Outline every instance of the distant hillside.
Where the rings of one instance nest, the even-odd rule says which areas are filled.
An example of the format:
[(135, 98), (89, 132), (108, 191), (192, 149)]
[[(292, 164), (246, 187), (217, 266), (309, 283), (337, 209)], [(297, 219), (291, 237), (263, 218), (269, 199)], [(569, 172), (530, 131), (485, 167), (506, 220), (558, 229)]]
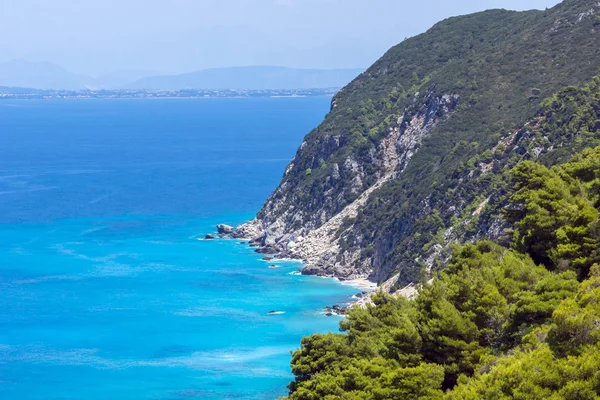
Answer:
[(20, 87), (0, 86), (0, 95), (19, 94), (26, 94), (31, 93), (37, 89), (26, 88)]
[(95, 89), (139, 89), (170, 90), (193, 89), (233, 89), (264, 90), (293, 89), (308, 89), (342, 87), (346, 85), (364, 70), (358, 69), (314, 70), (264, 66), (219, 68), (203, 70), (184, 74), (151, 76), (142, 78), (142, 71), (122, 71), (95, 78), (70, 72), (58, 65), (48, 62), (33, 62), (21, 60), (0, 63), (0, 86), (42, 89), (68, 90)]
[(281, 67), (257, 66), (253, 67), (239, 67), (208, 69), (195, 72), (177, 75), (168, 75), (143, 78), (124, 87), (128, 89), (157, 89), (166, 90), (189, 89), (252, 89), (256, 90), (267, 89), (297, 89), (339, 87), (344, 86), (361, 73), (362, 69), (311, 70), (305, 69), (296, 69)]
[(21, 60), (8, 61), (0, 64), (0, 86), (36, 88), (39, 89), (85, 89), (92, 79), (88, 77), (70, 72), (55, 64), (47, 62), (32, 62)]
[(15, 88), (28, 88), (46, 90), (76, 90), (89, 89), (93, 90), (104, 89), (118, 89), (125, 85), (138, 79), (151, 73), (147, 71), (138, 71), (132, 70), (116, 71), (106, 75), (97, 77), (92, 77), (85, 75), (73, 73), (58, 65), (50, 62), (34, 62), (23, 60), (15, 60), (7, 62), (0, 63), (0, 86)]

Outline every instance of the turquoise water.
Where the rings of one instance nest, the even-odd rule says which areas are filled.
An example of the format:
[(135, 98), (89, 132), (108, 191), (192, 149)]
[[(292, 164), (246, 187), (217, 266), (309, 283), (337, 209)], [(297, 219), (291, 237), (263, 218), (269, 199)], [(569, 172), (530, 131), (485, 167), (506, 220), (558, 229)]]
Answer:
[[(0, 103), (0, 399), (270, 399), (286, 394), (285, 386), (292, 378), (289, 368), (290, 350), (297, 348), (302, 335), (337, 330), (338, 317), (324, 317), (323, 306), (348, 302), (357, 290), (328, 279), (291, 275), (301, 265), (290, 261), (278, 261), (274, 270), (246, 245), (235, 240), (198, 241), (218, 223), (236, 224), (251, 218), (276, 184), (304, 134), (319, 122), (330, 105), (327, 98), (290, 99), (29, 101)], [(285, 312), (269, 316), (270, 309)]]

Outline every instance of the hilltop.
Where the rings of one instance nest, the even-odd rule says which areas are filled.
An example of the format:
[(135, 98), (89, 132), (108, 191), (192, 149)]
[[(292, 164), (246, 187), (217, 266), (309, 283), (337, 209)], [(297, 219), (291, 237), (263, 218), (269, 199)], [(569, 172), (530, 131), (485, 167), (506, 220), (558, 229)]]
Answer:
[(600, 4), (595, 0), (567, 0), (549, 10), (520, 12), (494, 10), (443, 20), (425, 33), (401, 42), (334, 96), (331, 109), (322, 124), (306, 136), (278, 186), (254, 220), (237, 228), (236, 236), (250, 238), (259, 251), (305, 260), (304, 273), (348, 279), (365, 277), (379, 283), (381, 290), (353, 308), (340, 324), (341, 333), (317, 334), (305, 337), (291, 359), (295, 380), (288, 385), (290, 399), (600, 399), (600, 120)]
[[(488, 190), (495, 174), (502, 172), (503, 158), (514, 154), (535, 159), (550, 149), (559, 148), (563, 157), (575, 152), (569, 138), (557, 137), (555, 143), (525, 148), (528, 126), (543, 117), (542, 102), (566, 86), (587, 84), (600, 70), (600, 6), (592, 0), (568, 0), (548, 10), (519, 12), (494, 10), (444, 20), (423, 34), (406, 40), (389, 50), (384, 56), (334, 96), (331, 110), (321, 125), (308, 134), (286, 170), (279, 186), (268, 199), (256, 219), (238, 229), (238, 235), (249, 237), (264, 252), (300, 258), (307, 262), (304, 273), (349, 279), (367, 277), (379, 283), (395, 277), (397, 287), (425, 279), (448, 262), (451, 243), (468, 241), (480, 237), (499, 238), (502, 229), (492, 215), (500, 203), (500, 193)], [(499, 151), (499, 142), (504, 148), (513, 146), (514, 151)]]

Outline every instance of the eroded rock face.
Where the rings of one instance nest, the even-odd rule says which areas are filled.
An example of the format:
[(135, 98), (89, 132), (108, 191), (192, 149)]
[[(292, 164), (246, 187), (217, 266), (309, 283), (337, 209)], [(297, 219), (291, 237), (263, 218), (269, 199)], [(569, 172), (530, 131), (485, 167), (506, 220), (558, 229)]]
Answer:
[(439, 115), (446, 115), (457, 107), (459, 99), (459, 95), (449, 95), (437, 96), (432, 92), (427, 95), (426, 100), (420, 107), (418, 112), (409, 118), (405, 115), (398, 120), (398, 124), (402, 133), (397, 140), (397, 152), (399, 156), (398, 164), (400, 165), (400, 169), (404, 171), (411, 159), (417, 151), (424, 138), (429, 135), (439, 119)]
[[(364, 183), (372, 181), (361, 164), (350, 155), (341, 165), (334, 163), (325, 181), (323, 193), (325, 197), (321, 203), (311, 203), (311, 198), (301, 208), (295, 198), (301, 195), (290, 188), (285, 180), (269, 198), (257, 218), (237, 228), (235, 237), (250, 239), (252, 244), (258, 247), (258, 251), (283, 257), (300, 259), (306, 262), (302, 274), (336, 277), (345, 280), (369, 277), (379, 279), (379, 270), (374, 275), (372, 260), (361, 260), (360, 250), (355, 248), (343, 249), (340, 243), (346, 233), (352, 231), (354, 225), (345, 223), (356, 218), (359, 212), (366, 204), (372, 193), (393, 179), (404, 170), (416, 152), (422, 140), (430, 134), (438, 120), (455, 109), (460, 98), (455, 95), (437, 96), (433, 87), (426, 95), (405, 112), (414, 114), (411, 118), (400, 117), (387, 131), (376, 148), (367, 154), (376, 170), (374, 176), (378, 178), (369, 187)], [(340, 144), (340, 137), (330, 137), (321, 148), (324, 154), (337, 150)], [(286, 176), (295, 165), (294, 160), (286, 170)], [(299, 154), (308, 147), (305, 141), (299, 150)], [(336, 187), (336, 182), (344, 180), (345, 185)], [(348, 204), (347, 198), (355, 199)]]
[[(581, 84), (596, 76), (600, 58), (596, 45), (600, 31), (596, 21), (600, 6), (587, 0), (574, 0), (540, 14), (539, 18), (520, 18), (514, 13), (497, 10), (484, 13), (475, 38), (468, 29), (457, 43), (454, 34), (475, 22), (458, 18), (444, 21), (426, 33), (407, 40), (392, 49), (369, 69), (334, 96), (330, 112), (321, 125), (307, 135), (286, 170), (281, 182), (255, 219), (239, 227), (235, 235), (247, 239), (260, 251), (305, 260), (304, 272), (341, 278), (366, 277), (382, 282), (401, 272), (396, 287), (419, 281), (430, 271), (442, 267), (449, 256), (449, 243), (486, 237), (501, 238), (505, 228), (489, 211), (500, 206), (480, 177), (498, 173), (497, 153), (516, 158), (537, 158), (562, 145), (553, 139), (542, 140), (547, 133), (536, 131), (536, 121), (528, 128), (509, 134), (504, 127), (520, 126), (539, 111), (540, 98), (551, 95), (564, 86)], [(578, 68), (556, 59), (555, 48), (561, 48), (563, 60), (574, 60)], [(552, 110), (544, 118), (552, 121), (557, 110)], [(536, 51), (516, 55), (523, 47)], [(507, 23), (490, 24), (486, 22), (502, 19)], [(498, 134), (502, 143), (492, 149)], [(524, 35), (513, 34), (524, 29)]]

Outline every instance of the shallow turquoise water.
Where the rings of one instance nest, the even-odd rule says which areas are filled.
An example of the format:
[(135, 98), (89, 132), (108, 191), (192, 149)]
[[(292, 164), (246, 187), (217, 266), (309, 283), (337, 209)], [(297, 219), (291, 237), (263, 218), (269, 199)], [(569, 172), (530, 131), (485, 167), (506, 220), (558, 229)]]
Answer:
[[(329, 99), (255, 99), (223, 101), (156, 101), (24, 102), (0, 103), (0, 399), (177, 399), (193, 397), (211, 399), (271, 399), (286, 393), (285, 385), (291, 380), (289, 351), (298, 347), (301, 336), (316, 332), (336, 331), (339, 319), (322, 315), (323, 306), (347, 302), (357, 290), (328, 279), (291, 275), (300, 265), (295, 262), (275, 262), (281, 268), (273, 269), (246, 245), (234, 240), (198, 241), (218, 223), (238, 224), (250, 218), (280, 179), (281, 172), (308, 130), (318, 123), (328, 108)], [(267, 315), (270, 310), (284, 311), (279, 315)]]

